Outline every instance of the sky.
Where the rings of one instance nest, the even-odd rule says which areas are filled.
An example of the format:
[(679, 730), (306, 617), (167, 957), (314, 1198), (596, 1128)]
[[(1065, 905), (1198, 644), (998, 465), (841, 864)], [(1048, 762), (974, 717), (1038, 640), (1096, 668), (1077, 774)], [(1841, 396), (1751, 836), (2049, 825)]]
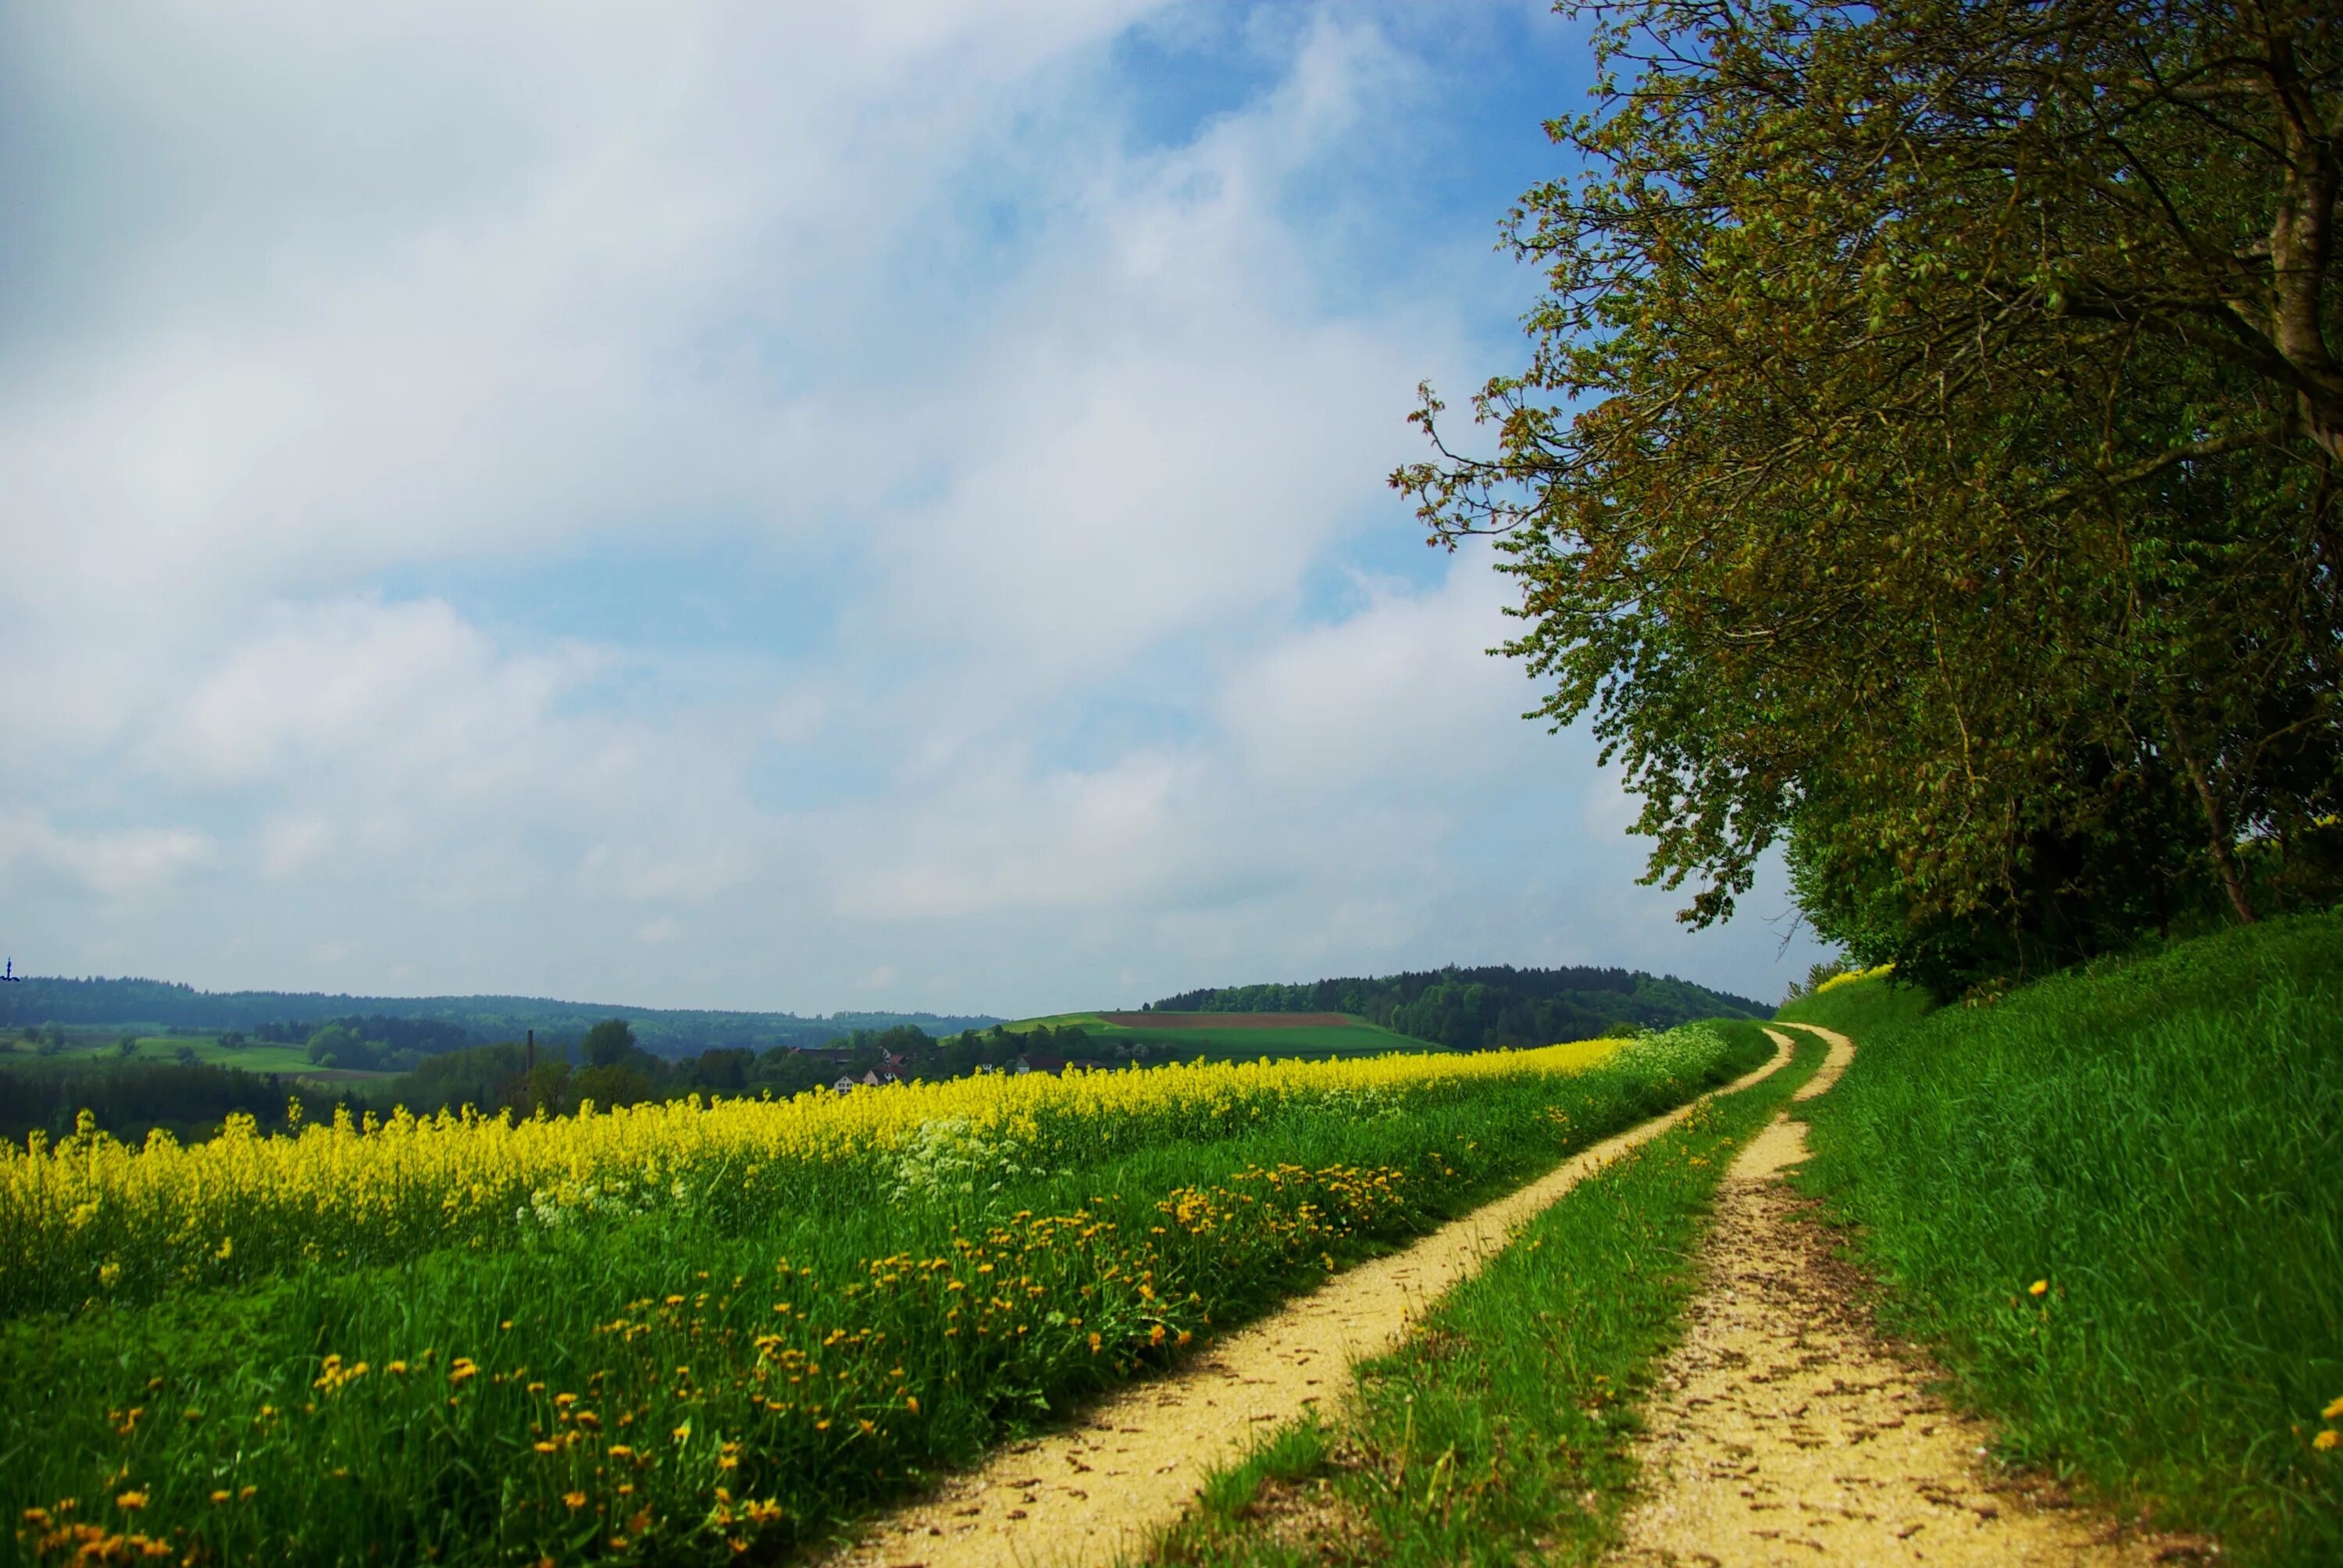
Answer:
[(1815, 958), (1774, 866), (1729, 925), (1695, 934), (1673, 919), (1683, 895), (1640, 886), (1634, 809), (1586, 733), (1523, 721), (1539, 691), (1494, 646), (1516, 592), (1483, 548), (1434, 551), (1388, 472), (1423, 451), (1406, 418), (1426, 380), (1458, 407), (1486, 376), (1519, 367), (1538, 276), (1498, 247), (1498, 220), (1526, 187), (1567, 170), (1542, 122), (1584, 107), (1592, 65), (1581, 27), (1524, 4), (1156, 4), (1144, 0), (906, 0), (891, 5), (321, 6), (0, 5), (0, 945), (24, 971), (379, 994), (518, 993), (671, 1007), (1032, 1012), (1135, 1004), (1189, 987), (1476, 963), (1632, 965), (1771, 1000)]

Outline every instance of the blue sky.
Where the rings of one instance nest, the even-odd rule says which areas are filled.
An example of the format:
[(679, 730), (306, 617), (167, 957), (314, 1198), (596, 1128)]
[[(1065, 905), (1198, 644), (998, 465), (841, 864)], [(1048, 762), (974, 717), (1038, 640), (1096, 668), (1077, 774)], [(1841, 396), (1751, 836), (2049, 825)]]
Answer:
[(1540, 122), (1582, 106), (1591, 65), (1574, 27), (1527, 5), (1262, 5), (930, 0), (890, 7), (0, 7), (0, 628), (11, 672), (0, 730), (0, 944), (31, 972), (147, 974), (216, 988), (533, 992), (658, 1005), (1038, 1010), (1140, 1001), (1189, 986), (1474, 961), (1631, 963), (1770, 997), (1811, 960), (1775, 875), (1725, 930), (1684, 933), (1624, 829), (1634, 810), (1585, 739), (1521, 721), (1537, 693), (1491, 646), (1509, 593), (1483, 552), (1433, 553), (1384, 474), (1418, 452), (1404, 417), (1423, 378), (1453, 401), (1518, 360), (1535, 276), (1494, 249), (1497, 219), (1528, 184), (1562, 171)]

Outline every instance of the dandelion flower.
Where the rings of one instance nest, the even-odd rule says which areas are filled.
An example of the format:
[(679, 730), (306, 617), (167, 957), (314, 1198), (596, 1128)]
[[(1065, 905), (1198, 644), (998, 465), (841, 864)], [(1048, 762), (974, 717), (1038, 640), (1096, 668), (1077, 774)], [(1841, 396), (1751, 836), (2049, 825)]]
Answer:
[(2049, 1289), (2049, 1282), (2046, 1278), (2036, 1282), (2028, 1287), (2028, 1294), (2035, 1297), (2044, 1296)]
[(2343, 1418), (2343, 1397), (2338, 1397), (2325, 1407), (2321, 1413), (2323, 1419), (2333, 1420)]
[(143, 1510), (148, 1503), (148, 1494), (142, 1491), (126, 1491), (116, 1498), (117, 1506), (126, 1511)]
[(566, 1506), (573, 1511), (583, 1509), (588, 1500), (584, 1492), (574, 1490), (564, 1494), (563, 1501)]
[(2343, 1444), (2343, 1433), (2329, 1428), (2320, 1431), (2314, 1439), (2312, 1446), (2318, 1451), (2330, 1451)]

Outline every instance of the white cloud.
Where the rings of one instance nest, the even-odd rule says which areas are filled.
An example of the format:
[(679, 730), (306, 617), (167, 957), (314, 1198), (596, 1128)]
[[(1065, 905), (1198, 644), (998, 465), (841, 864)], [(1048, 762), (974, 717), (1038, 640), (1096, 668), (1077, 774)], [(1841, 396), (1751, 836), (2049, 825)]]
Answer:
[(1499, 613), (1508, 589), (1487, 569), (1488, 551), (1477, 548), (1460, 556), (1440, 587), (1425, 593), (1371, 583), (1366, 606), (1347, 618), (1302, 631), (1273, 647), (1222, 691), (1221, 719), (1259, 779), (1282, 790), (1343, 794), (1363, 784), (1425, 788), (1468, 779), (1483, 781), (1552, 759), (1519, 715), (1535, 700), (1517, 666), (1486, 654), (1514, 628)]
[[(69, 951), (203, 982), (543, 990), (683, 1003), (1016, 1005), (1116, 988), (1476, 956), (1667, 954), (1625, 844), (1582, 752), (1517, 720), (1530, 689), (1483, 648), (1504, 634), (1484, 556), (1466, 555), (1427, 588), (1382, 580), (1355, 558), (1410, 524), (1382, 476), (1416, 448), (1402, 420), (1419, 377), (1467, 385), (1486, 368), (1450, 251), (1388, 263), (1387, 186), (1441, 86), (1367, 12), (936, 0), (905, 7), (671, 8), (654, 19), (427, 5), (377, 13), (158, 5), (130, 26), (53, 9), (0, 17), (0, 82), (51, 150), (0, 254), (0, 471), (11, 476), (0, 598), (12, 668), (0, 859), (17, 913)], [(1113, 45), (1152, 13), (1149, 36), (1170, 48), (1232, 32), (1266, 83), (1168, 136), (1146, 134)], [(703, 645), (661, 571), (712, 540), (737, 549), (703, 586), (731, 619)], [(1528, 888), (1509, 812), (1620, 912), (1598, 930), (1584, 890)], [(1303, 608), (1348, 564), (1360, 602), (1331, 621)]]
[(87, 832), (62, 830), (43, 813), (32, 809), (0, 808), (0, 875), (22, 867), (67, 877), (91, 892), (108, 899), (128, 899), (161, 890), (190, 871), (211, 863), (216, 850), (208, 836), (189, 827), (142, 828)]
[(365, 779), (407, 779), (429, 771), (451, 790), (485, 787), (509, 771), (523, 752), (515, 743), (543, 721), (553, 702), (594, 673), (597, 658), (581, 648), (514, 658), (500, 657), (488, 637), (438, 601), (389, 604), (369, 597), (351, 597), (274, 610), (261, 634), (236, 648), (195, 686), (149, 747), (153, 767), (190, 766), (210, 779), (229, 784), (330, 768)]

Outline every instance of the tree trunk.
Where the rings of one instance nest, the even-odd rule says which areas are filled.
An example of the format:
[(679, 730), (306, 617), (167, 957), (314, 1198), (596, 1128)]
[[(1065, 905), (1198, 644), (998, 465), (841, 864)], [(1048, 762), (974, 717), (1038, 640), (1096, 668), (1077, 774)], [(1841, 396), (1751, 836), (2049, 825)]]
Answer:
[(2258, 920), (2237, 863), (2225, 809), (2177, 718), (2167, 704), (2166, 709), (2168, 729), (2207, 819), (2209, 847), (2233, 907), (2242, 924), (2254, 925)]

